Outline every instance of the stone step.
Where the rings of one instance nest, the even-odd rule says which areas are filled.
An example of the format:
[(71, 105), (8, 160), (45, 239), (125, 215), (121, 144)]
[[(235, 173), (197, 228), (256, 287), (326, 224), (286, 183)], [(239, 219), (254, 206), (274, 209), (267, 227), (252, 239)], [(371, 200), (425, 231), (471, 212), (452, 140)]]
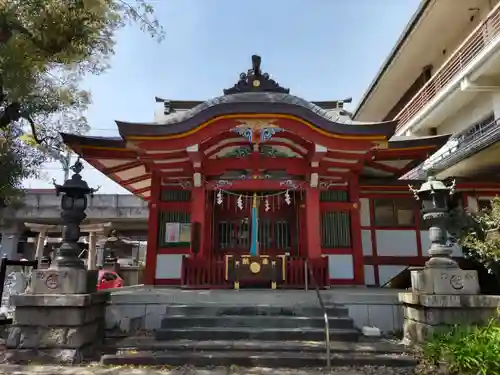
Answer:
[[(182, 339), (193, 340), (261, 340), (284, 341), (292, 340), (293, 341), (323, 341), (325, 336), (324, 329), (320, 328), (247, 328), (237, 327), (233, 328), (215, 327), (199, 327), (195, 328), (187, 328), (161, 329), (154, 332), (155, 338), (160, 341), (165, 340), (178, 340)], [(359, 331), (355, 329), (330, 329), (330, 340), (357, 341), (360, 335)]]
[[(181, 366), (187, 364), (198, 367), (215, 366), (229, 366), (233, 365), (245, 367), (265, 367), (274, 368), (283, 367), (288, 368), (321, 367), (326, 366), (326, 357), (324, 353), (308, 352), (282, 352), (226, 351), (204, 351), (200, 352), (186, 351), (164, 352), (135, 352), (131, 352), (115, 355), (104, 355), (101, 359), (102, 365), (161, 366)], [(403, 354), (357, 353), (351, 352), (337, 353), (331, 353), (331, 366), (362, 366), (366, 365), (377, 366), (412, 367), (416, 365), (416, 360), (410, 356)]]
[[(175, 328), (202, 327), (217, 327), (234, 328), (238, 327), (273, 328), (323, 328), (325, 323), (323, 317), (280, 316), (272, 316), (256, 315), (252, 316), (234, 315), (229, 315), (216, 317), (212, 316), (193, 316), (176, 315), (165, 317), (162, 321), (161, 325), (162, 329)], [(348, 317), (329, 317), (329, 326), (331, 329), (340, 328), (353, 328), (353, 321)]]
[[(320, 317), (324, 315), (321, 307), (299, 306), (293, 306), (289, 307), (266, 305), (232, 306), (222, 305), (202, 305), (171, 305), (166, 307), (165, 315), (204, 316), (213, 316), (240, 315), (249, 316), (253, 315), (278, 316), (316, 316)], [(345, 317), (349, 315), (349, 311), (347, 307), (340, 305), (328, 305), (326, 309), (329, 317)]]
[[(243, 340), (236, 341), (226, 340), (188, 340), (166, 341), (156, 341), (153, 337), (143, 336), (132, 336), (130, 337), (115, 339), (106, 339), (104, 343), (104, 351), (107, 353), (125, 352), (133, 350), (140, 351), (224, 351), (228, 350), (235, 351), (248, 351), (257, 352), (261, 351), (265, 352), (270, 351), (295, 352), (325, 352), (325, 341), (265, 341)], [(351, 352), (397, 354), (409, 353), (409, 349), (402, 345), (382, 339), (372, 340), (362, 338), (357, 342), (331, 341), (330, 346), (331, 352)]]

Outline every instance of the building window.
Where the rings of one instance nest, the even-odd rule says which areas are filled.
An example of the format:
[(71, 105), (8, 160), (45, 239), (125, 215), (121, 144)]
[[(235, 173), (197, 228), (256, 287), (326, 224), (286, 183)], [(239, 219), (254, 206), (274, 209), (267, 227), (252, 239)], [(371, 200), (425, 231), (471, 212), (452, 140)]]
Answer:
[(455, 137), (460, 141), (472, 140), (483, 135), (487, 131), (489, 131), (492, 126), (496, 126), (494, 124), (495, 118), (493, 113), (491, 113), (486, 116), (469, 127), (464, 131)]
[(415, 218), (416, 202), (411, 199), (374, 199), (374, 210), (375, 226), (380, 227), (414, 227), (415, 223)]

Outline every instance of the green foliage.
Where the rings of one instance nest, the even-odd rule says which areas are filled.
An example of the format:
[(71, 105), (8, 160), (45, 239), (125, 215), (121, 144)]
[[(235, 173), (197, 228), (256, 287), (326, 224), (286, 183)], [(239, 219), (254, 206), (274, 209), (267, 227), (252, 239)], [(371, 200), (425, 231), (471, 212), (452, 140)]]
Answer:
[(37, 176), (41, 165), (44, 160), (39, 150), (35, 148), (27, 147), (18, 139), (18, 135), (13, 131), (5, 134), (3, 139), (0, 131), (0, 207), (10, 204), (18, 198), (21, 193), (20, 189), (21, 181), (32, 176)]
[(482, 263), (490, 272), (497, 272), (498, 264), (500, 260), (500, 197), (495, 197), (491, 202), (491, 209), (484, 210), (475, 215), (470, 215), (475, 225), (470, 227), (469, 231), (465, 231), (460, 241), (467, 255)]
[(450, 374), (465, 375), (496, 375), (500, 374), (500, 326), (497, 320), (491, 319), (487, 326), (455, 326), (447, 332), (441, 332), (436, 334), (423, 345), (423, 356), (425, 361), (432, 366), (443, 368)]
[(40, 165), (47, 159), (61, 160), (64, 152), (58, 133), (62, 131), (83, 134), (90, 128), (84, 115), (90, 102), (90, 93), (78, 87), (85, 74), (99, 74), (106, 70), (114, 53), (116, 31), (128, 24), (135, 24), (158, 40), (163, 38), (164, 32), (154, 15), (153, 7), (144, 0), (9, 0), (0, 2), (0, 88), (0, 115), (8, 103), (19, 102), (23, 113), (33, 120), (30, 124), (23, 120), (12, 123), (0, 133), (3, 145), (0, 149), (0, 201), (6, 201), (15, 194), (23, 179), (37, 176)]

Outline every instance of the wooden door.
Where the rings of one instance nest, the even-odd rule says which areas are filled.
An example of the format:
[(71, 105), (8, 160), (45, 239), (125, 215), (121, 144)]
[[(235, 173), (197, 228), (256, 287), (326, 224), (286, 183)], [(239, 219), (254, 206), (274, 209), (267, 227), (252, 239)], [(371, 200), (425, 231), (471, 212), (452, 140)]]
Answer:
[[(274, 205), (266, 212), (264, 201), (260, 201), (258, 219), (259, 230), (258, 234), (259, 246), (259, 254), (279, 254), (290, 253), (290, 255), (297, 255), (298, 232), (297, 221), (297, 205), (293, 202), (289, 206), (284, 202), (282, 197), (274, 199)], [(236, 206), (237, 196), (232, 196), (224, 204), (214, 207), (213, 250), (215, 255), (234, 254), (249, 254), (251, 242), (251, 200), (246, 199), (242, 211)]]

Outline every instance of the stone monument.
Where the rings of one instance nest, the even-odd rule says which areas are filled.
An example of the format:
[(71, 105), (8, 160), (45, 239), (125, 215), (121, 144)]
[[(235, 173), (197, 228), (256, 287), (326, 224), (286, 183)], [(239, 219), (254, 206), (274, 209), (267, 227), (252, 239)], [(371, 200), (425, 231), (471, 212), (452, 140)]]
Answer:
[(55, 258), (48, 269), (33, 270), (30, 293), (12, 296), (11, 303), (16, 306), (14, 321), (7, 342), (8, 351), (7, 358), (12, 362), (23, 362), (33, 360), (48, 362), (62, 362), (77, 363), (92, 354), (94, 346), (102, 341), (103, 335), (105, 308), (108, 293), (96, 293), (97, 279), (97, 270), (86, 270), (83, 262), (78, 256), (80, 252), (78, 241), (80, 234), (80, 225), (86, 216), (87, 196), (92, 195), (96, 190), (90, 188), (80, 175), (84, 165), (78, 159), (72, 169), (75, 174), (62, 185), (55, 184), (57, 195), (62, 194), (61, 205), (62, 211), (61, 216), (64, 227), (62, 243)]
[(417, 191), (410, 186), (410, 190), (414, 193), (416, 200), (420, 202), (423, 219), (430, 223), (429, 235), (431, 242), (429, 252), (430, 258), (422, 269), (415, 269), (411, 271), (411, 292), (399, 293), (399, 301), (403, 304), (404, 314), (404, 335), (406, 343), (415, 343), (423, 341), (427, 336), (436, 330), (455, 324), (465, 323), (469, 324), (486, 322), (495, 312), (500, 302), (500, 297), (480, 295), (477, 271), (461, 270), (457, 262), (451, 258), (453, 249), (449, 242), (446, 225), (449, 215), (449, 199), (455, 192), (455, 182), (449, 187), (431, 176)]

